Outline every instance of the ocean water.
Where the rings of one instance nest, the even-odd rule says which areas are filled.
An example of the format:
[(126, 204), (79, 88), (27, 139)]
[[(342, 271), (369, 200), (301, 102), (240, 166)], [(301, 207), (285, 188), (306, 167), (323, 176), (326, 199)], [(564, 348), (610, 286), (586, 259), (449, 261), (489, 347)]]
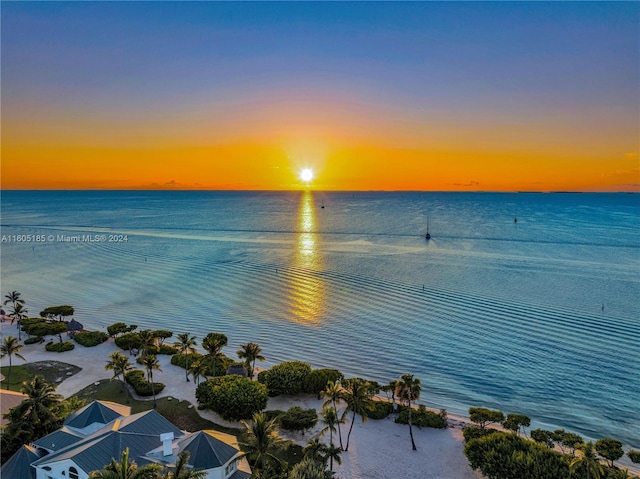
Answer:
[[(259, 342), (267, 359), (264, 366), (291, 359), (305, 360), (315, 367), (337, 367), (348, 376), (360, 376), (387, 382), (408, 371), (423, 381), (421, 403), (463, 413), (470, 406), (483, 406), (531, 415), (536, 427), (567, 428), (590, 438), (615, 437), (636, 448), (640, 447), (640, 196), (631, 194), (544, 194), (325, 192), (42, 192), (2, 191), (1, 295), (20, 290), (31, 314), (56, 303), (74, 305), (77, 319), (88, 328), (103, 328), (116, 321), (195, 334), (200, 341), (209, 331), (224, 332), (230, 339), (224, 352), (232, 358), (242, 342)], [(424, 240), (428, 217), (431, 241)]]

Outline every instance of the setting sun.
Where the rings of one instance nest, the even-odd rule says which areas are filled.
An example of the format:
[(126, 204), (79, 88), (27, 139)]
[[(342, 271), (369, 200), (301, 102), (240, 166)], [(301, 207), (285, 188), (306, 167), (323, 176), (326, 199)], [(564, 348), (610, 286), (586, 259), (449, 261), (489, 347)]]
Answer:
[(314, 177), (314, 173), (312, 169), (308, 168), (303, 168), (300, 172), (299, 176), (302, 181), (306, 183), (310, 182), (313, 178)]

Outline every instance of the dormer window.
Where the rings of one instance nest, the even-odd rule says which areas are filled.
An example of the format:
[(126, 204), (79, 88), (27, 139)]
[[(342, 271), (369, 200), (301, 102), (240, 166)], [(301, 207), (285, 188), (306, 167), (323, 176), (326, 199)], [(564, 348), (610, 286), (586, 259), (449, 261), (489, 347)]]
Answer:
[(79, 475), (77, 469), (74, 467), (70, 467), (69, 470), (69, 479), (79, 479)]

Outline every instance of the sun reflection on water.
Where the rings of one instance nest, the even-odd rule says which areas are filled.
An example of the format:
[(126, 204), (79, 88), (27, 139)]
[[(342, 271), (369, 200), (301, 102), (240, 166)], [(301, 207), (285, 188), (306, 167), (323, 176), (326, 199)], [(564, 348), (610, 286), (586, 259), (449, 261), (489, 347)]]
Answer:
[(290, 287), (290, 311), (292, 315), (292, 320), (306, 325), (316, 325), (321, 322), (324, 314), (324, 305), (325, 287), (323, 279), (317, 273), (322, 270), (322, 259), (320, 251), (319, 237), (316, 233), (316, 209), (314, 199), (310, 191), (305, 191), (301, 197), (298, 213), (298, 229), (296, 247), (293, 257), (292, 269), (296, 270), (292, 273)]

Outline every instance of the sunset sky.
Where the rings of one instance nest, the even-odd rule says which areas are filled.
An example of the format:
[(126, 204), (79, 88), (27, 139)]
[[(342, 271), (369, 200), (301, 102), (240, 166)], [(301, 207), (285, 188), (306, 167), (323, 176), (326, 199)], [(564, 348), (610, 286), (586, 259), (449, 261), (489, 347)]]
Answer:
[(2, 189), (299, 189), (306, 186), (298, 177), (302, 168), (313, 168), (312, 188), (334, 190), (525, 190), (640, 191), (640, 67), (639, 48), (640, 2), (348, 2), (344, 3), (144, 2), (2, 2)]

